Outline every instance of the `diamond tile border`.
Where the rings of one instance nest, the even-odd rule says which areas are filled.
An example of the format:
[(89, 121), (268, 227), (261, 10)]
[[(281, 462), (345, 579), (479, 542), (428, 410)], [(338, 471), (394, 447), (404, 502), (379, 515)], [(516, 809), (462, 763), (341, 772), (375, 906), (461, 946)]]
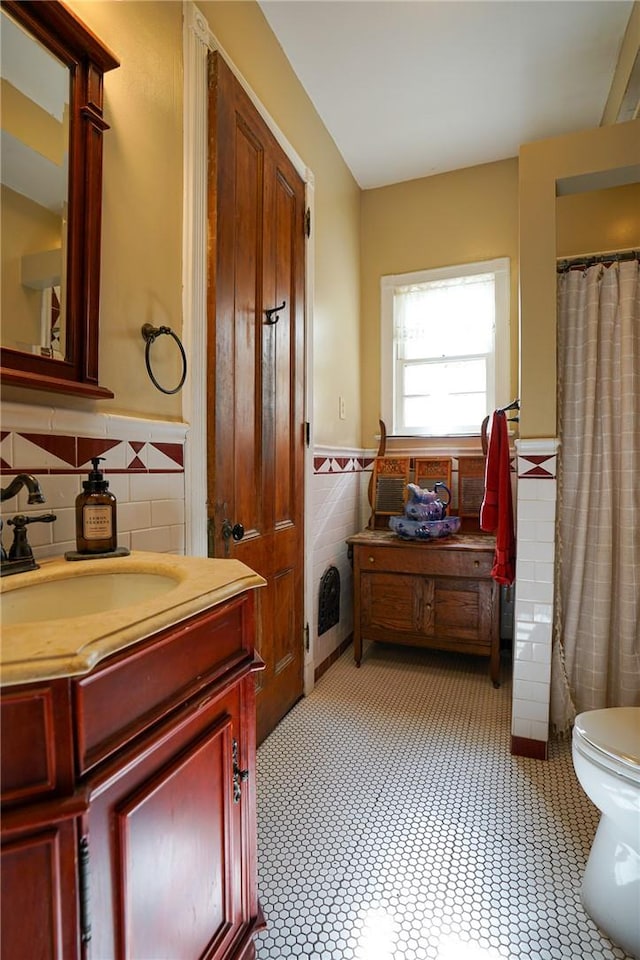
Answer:
[[(37, 560), (75, 549), (75, 500), (94, 456), (105, 456), (103, 468), (118, 501), (118, 544), (130, 549), (182, 554), (185, 548), (185, 491), (184, 452), (187, 424), (176, 423), (7, 403), (2, 407), (3, 429), (0, 435), (0, 473), (4, 478), (24, 471), (36, 475), (56, 516), (56, 523), (33, 526), (30, 538)], [(19, 510), (28, 515), (42, 513), (42, 507), (29, 505), (21, 492), (17, 499), (3, 503), (3, 519)]]
[(371, 470), (374, 458), (360, 454), (347, 454), (345, 455), (314, 453), (313, 464), (314, 473), (319, 474), (335, 474), (357, 472), (361, 472)]
[(517, 474), (519, 479), (548, 479), (555, 480), (557, 476), (557, 461), (558, 441), (554, 439), (524, 440), (516, 440), (517, 458)]
[(105, 458), (103, 468), (110, 473), (139, 472), (184, 472), (184, 445), (180, 443), (153, 443), (101, 438), (76, 437), (50, 434), (46, 435), (15, 432), (8, 431), (6, 435), (12, 442), (12, 456), (2, 458), (0, 474), (14, 474), (25, 471), (37, 473), (84, 473), (90, 466), (91, 459), (95, 457)]

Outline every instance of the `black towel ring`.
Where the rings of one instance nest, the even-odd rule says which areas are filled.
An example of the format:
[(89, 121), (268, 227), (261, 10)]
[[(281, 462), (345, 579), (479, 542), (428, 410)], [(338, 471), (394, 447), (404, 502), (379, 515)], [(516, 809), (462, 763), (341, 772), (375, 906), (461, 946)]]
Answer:
[[(155, 327), (149, 323), (145, 323), (141, 329), (142, 337), (146, 341), (145, 356), (146, 369), (153, 384), (162, 392), (166, 394), (175, 394), (181, 389), (185, 381), (187, 373), (187, 362), (184, 348), (178, 336), (174, 333), (170, 327), (166, 326)], [(170, 335), (176, 342), (180, 351), (182, 359), (182, 374), (178, 385), (172, 389), (167, 389), (160, 384), (155, 377), (152, 371), (150, 361), (150, 347), (157, 337), (164, 334)]]

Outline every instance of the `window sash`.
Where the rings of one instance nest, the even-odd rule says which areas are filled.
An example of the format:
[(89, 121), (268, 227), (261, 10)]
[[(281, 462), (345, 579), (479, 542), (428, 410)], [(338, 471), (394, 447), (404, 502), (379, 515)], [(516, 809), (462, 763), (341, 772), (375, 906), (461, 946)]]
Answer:
[[(485, 353), (435, 359), (414, 360), (408, 361), (398, 358), (396, 365), (395, 423), (400, 424), (400, 432), (406, 435), (465, 435), (477, 433), (482, 420), (487, 413), (488, 398), (494, 391), (494, 357), (492, 353)], [(458, 380), (451, 383), (452, 389), (442, 389), (442, 377), (438, 377), (439, 370), (457, 364), (467, 367), (474, 364), (481, 366), (483, 384), (481, 390), (473, 383), (470, 389), (465, 389), (465, 381)], [(432, 368), (435, 375), (432, 380), (425, 380), (425, 389), (419, 392), (407, 385), (407, 371), (419, 367)], [(411, 424), (408, 409), (422, 399), (424, 408), (432, 407), (433, 411), (427, 420), (419, 424)], [(454, 417), (456, 409), (461, 410), (463, 398), (478, 397), (479, 405), (474, 407), (473, 418), (463, 419)]]
[(452, 278), (445, 281), (429, 281), (421, 284), (397, 287), (394, 291), (393, 305), (394, 325), (394, 337), (399, 349), (410, 344), (425, 343), (425, 356), (442, 356), (441, 346), (447, 355), (460, 343), (458, 336), (464, 326), (464, 339), (472, 344), (470, 352), (493, 349), (493, 330), (495, 323), (495, 277), (492, 272), (468, 277)]
[[(483, 417), (496, 407), (507, 402), (510, 388), (509, 311), (509, 258), (501, 259), (381, 278), (381, 410), (383, 419), (391, 428), (390, 433), (413, 435), (420, 435), (479, 434)], [(425, 351), (420, 348), (419, 341), (412, 336), (403, 336), (394, 316), (394, 301), (398, 292), (419, 292), (426, 289), (440, 289), (459, 284), (468, 287), (478, 284), (486, 284), (487, 280), (493, 285), (494, 316), (488, 352), (478, 350), (478, 343), (469, 345), (474, 348), (468, 353), (461, 352), (458, 341), (456, 354), (436, 354), (437, 330), (428, 336)], [(446, 414), (438, 422), (410, 428), (406, 423), (404, 405), (409, 396), (405, 388), (404, 372), (409, 364), (431, 363), (439, 364), (484, 357), (486, 364), (486, 401), (476, 423), (461, 422), (454, 428)], [(464, 392), (456, 388), (439, 398), (443, 407), (453, 407), (456, 401), (447, 401), (447, 396), (458, 397)]]

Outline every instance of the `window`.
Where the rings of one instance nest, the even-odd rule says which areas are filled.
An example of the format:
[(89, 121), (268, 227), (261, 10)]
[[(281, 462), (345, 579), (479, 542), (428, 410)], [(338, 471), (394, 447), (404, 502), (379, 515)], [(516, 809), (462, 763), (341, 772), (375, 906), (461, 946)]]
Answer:
[(381, 402), (383, 421), (392, 425), (391, 432), (398, 435), (424, 435), (431, 436), (479, 434), (482, 421), (500, 402), (506, 403), (509, 389), (509, 259), (495, 260), (385, 277), (381, 280), (382, 324), (382, 379)]

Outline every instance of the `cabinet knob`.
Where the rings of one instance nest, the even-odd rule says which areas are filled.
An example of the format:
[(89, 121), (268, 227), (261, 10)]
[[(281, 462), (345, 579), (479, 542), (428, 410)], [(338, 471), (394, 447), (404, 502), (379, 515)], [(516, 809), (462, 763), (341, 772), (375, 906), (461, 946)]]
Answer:
[(480, 562), (479, 560), (475, 560), (474, 563), (474, 567), (478, 568), (480, 564)]
[(369, 563), (373, 564), (375, 562), (375, 558), (371, 555), (368, 557)]

